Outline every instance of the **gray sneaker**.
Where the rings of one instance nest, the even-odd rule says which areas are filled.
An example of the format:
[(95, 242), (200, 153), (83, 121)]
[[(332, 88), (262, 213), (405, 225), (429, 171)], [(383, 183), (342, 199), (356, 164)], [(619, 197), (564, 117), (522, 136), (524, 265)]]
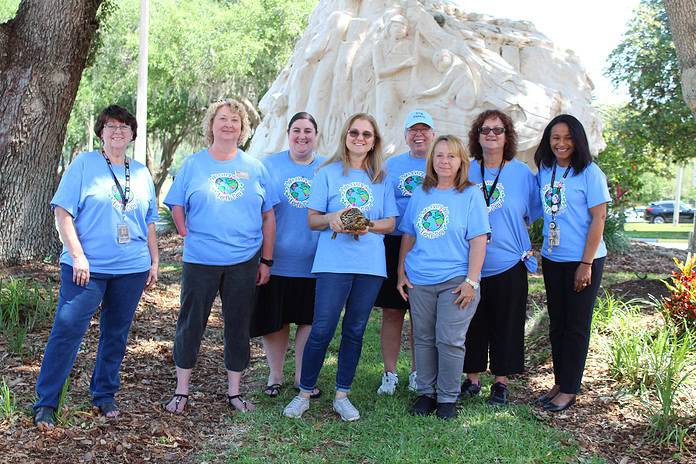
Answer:
[(283, 410), (283, 415), (287, 417), (294, 418), (301, 418), (302, 414), (309, 409), (310, 402), (309, 398), (302, 397), (301, 395), (296, 395), (292, 400)]
[(347, 397), (344, 397), (339, 399), (334, 399), (333, 403), (333, 407), (334, 411), (338, 413), (343, 421), (355, 421), (361, 418), (358, 410), (354, 407)]

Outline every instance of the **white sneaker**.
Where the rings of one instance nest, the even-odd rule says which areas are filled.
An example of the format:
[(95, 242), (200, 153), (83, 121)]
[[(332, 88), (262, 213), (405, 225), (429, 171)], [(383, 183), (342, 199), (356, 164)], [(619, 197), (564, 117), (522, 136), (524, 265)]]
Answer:
[(395, 373), (389, 372), (384, 372), (382, 378), (382, 382), (380, 386), (377, 391), (378, 394), (382, 394), (393, 395), (398, 384), (398, 377)]
[(294, 418), (300, 418), (305, 411), (309, 409), (310, 400), (300, 395), (296, 395), (292, 400), (283, 410), (283, 415), (287, 417)]
[(354, 407), (347, 397), (344, 397), (339, 399), (334, 399), (333, 403), (333, 407), (334, 411), (338, 413), (343, 421), (355, 421), (361, 418), (358, 410)]
[(408, 389), (413, 392), (417, 392), (417, 373), (418, 372), (414, 371), (410, 373), (409, 378)]

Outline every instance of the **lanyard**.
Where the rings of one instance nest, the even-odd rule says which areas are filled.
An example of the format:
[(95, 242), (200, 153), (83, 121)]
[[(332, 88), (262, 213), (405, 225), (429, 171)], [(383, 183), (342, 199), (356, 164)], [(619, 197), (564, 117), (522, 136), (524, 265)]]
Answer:
[(122, 199), (122, 212), (125, 213), (128, 200), (128, 196), (130, 192), (130, 173), (129, 162), (126, 156), (124, 161), (125, 169), (125, 190), (121, 185), (116, 176), (112, 168), (112, 164), (110, 160), (106, 154), (102, 150), (102, 154), (107, 164), (116, 186)]
[[(561, 202), (561, 191), (563, 183), (561, 182), (559, 185), (557, 193), (554, 193), (554, 187), (556, 172), (557, 163), (554, 161), (552, 172), (550, 188), (552, 207), (551, 206), (552, 221), (550, 222), (555, 222), (555, 215), (558, 209), (558, 206)], [(570, 170), (571, 166), (570, 163), (562, 176), (562, 180), (565, 180)]]
[(482, 189), (487, 208), (491, 206), (490, 205), (491, 199), (495, 191), (505, 161), (504, 157), (500, 165), (498, 172), (493, 182), (489, 191), (486, 186), (484, 174), (484, 160), (482, 159), (480, 160), (480, 164), (482, 183)]

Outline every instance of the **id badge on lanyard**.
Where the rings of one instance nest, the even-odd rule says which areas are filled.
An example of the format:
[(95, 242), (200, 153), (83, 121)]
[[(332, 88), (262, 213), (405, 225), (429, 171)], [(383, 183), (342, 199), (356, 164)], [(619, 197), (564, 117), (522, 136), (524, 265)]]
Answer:
[(121, 187), (121, 185), (113, 171), (111, 162), (106, 154), (102, 152), (109, 169), (112, 175), (115, 184), (120, 194), (122, 203), (121, 214), (121, 222), (117, 224), (116, 229), (117, 244), (126, 244), (130, 242), (131, 238), (125, 215), (128, 201), (128, 196), (130, 192), (130, 167), (127, 157), (125, 160), (125, 189)]
[(560, 246), (561, 232), (560, 228), (555, 219), (556, 213), (560, 210), (561, 198), (563, 186), (563, 180), (565, 180), (569, 172), (571, 165), (568, 166), (565, 171), (560, 182), (558, 183), (557, 192), (554, 193), (554, 189), (556, 170), (556, 163), (554, 162), (550, 185), (551, 203), (551, 220), (549, 224), (548, 239), (548, 252), (551, 253), (554, 247)]

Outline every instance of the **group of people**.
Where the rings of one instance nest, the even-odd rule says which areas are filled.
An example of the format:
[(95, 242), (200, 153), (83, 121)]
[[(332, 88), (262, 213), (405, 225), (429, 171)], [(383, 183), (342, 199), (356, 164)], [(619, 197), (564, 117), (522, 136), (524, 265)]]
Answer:
[[(362, 112), (349, 117), (340, 132), (336, 152), (327, 158), (315, 153), (319, 127), (311, 114), (302, 111), (291, 118), (287, 130), (289, 149), (259, 161), (241, 150), (250, 133), (249, 118), (243, 104), (230, 98), (211, 104), (202, 123), (209, 147), (187, 157), (164, 201), (184, 242), (180, 308), (173, 348), (177, 387), (164, 409), (177, 415), (188, 408), (190, 381), (213, 302), (219, 294), (224, 322), (224, 359), (228, 380), (227, 403), (231, 409), (247, 413), (255, 408), (241, 393), (240, 380), (250, 358), (250, 336), (261, 336), (270, 371), (264, 393), (276, 398), (284, 387), (283, 370), (290, 339), (290, 324), (296, 325), (294, 387), (298, 393), (282, 411), (286, 417), (299, 418), (322, 393), (317, 384), (331, 340), (343, 314), (333, 408), (344, 421), (358, 420), (361, 414), (348, 398), (361, 354), (365, 329), (374, 305), (382, 308), (381, 347), (385, 369), (377, 393), (393, 395), (398, 385), (397, 365), (405, 312), (410, 311), (413, 353), (408, 384), (417, 394), (410, 413), (450, 419), (457, 415), (457, 401), (481, 393), (481, 374), (489, 369), (494, 378), (488, 401), (494, 406), (508, 403), (508, 377), (524, 370), (524, 329), (528, 288), (527, 273), (537, 270), (527, 227), (544, 216), (542, 260), (548, 303), (555, 384), (536, 401), (548, 411), (561, 411), (573, 405), (580, 388), (589, 342), (590, 323), (606, 253), (602, 235), (609, 195), (605, 176), (592, 160), (583, 125), (571, 115), (559, 115), (547, 125), (535, 156), (538, 174), (516, 158), (516, 132), (511, 118), (497, 109), (483, 112), (473, 121), (466, 143), (453, 135), (437, 135), (432, 118), (425, 110), (412, 111), (403, 124), (408, 152), (383, 160), (381, 130), (373, 116)], [(126, 109), (113, 105), (101, 112), (94, 127), (102, 149), (79, 155), (67, 169), (51, 202), (63, 245), (59, 305), (36, 385), (35, 422), (40, 428), (53, 426), (60, 392), (75, 361), (78, 348), (94, 313), (100, 307), (100, 339), (90, 388), (94, 406), (108, 418), (120, 414), (115, 398), (130, 325), (142, 291), (157, 282), (158, 260), (156, 231), (157, 205), (152, 179), (145, 167), (125, 154), (137, 134), (137, 121)], [(356, 207), (372, 225), (357, 231), (344, 225), (341, 214)]]

